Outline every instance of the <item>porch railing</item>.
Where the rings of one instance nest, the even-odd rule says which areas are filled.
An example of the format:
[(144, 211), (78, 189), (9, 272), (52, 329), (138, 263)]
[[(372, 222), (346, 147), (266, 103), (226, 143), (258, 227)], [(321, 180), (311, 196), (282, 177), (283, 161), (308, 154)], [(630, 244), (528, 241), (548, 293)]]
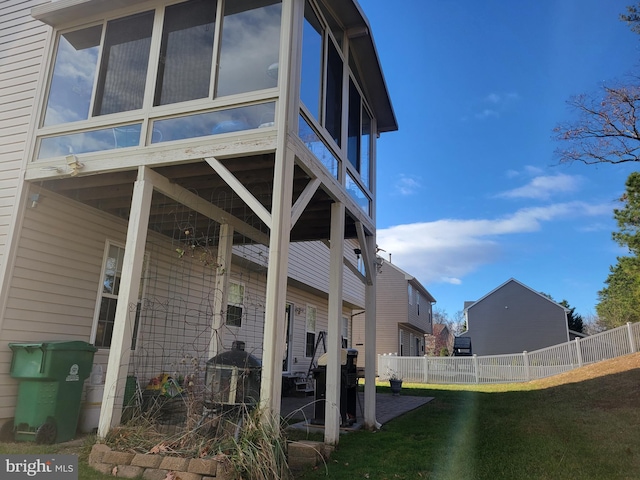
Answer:
[(411, 357), (392, 355), (378, 355), (378, 373), (380, 380), (387, 380), (393, 373), (406, 382), (440, 384), (499, 383), (522, 382), (548, 377), (593, 363), (637, 352), (640, 347), (640, 323), (630, 324), (584, 338), (577, 338), (573, 341), (531, 352), (503, 355), (455, 357)]

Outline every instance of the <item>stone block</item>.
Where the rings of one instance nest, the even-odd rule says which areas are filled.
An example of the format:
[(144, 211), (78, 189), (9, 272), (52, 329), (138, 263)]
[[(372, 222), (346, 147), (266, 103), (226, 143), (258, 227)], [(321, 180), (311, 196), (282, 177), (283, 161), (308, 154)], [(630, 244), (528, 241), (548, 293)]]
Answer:
[(202, 475), (188, 472), (180, 471), (181, 472), (176, 472), (176, 478), (178, 478), (181, 480), (202, 480)]
[(193, 473), (210, 476), (216, 476), (217, 470), (218, 462), (214, 460), (208, 459), (200, 459), (194, 458), (189, 461), (188, 472)]
[(103, 457), (105, 453), (111, 451), (111, 448), (104, 444), (94, 444), (92, 448), (91, 452), (89, 456), (89, 462), (98, 463), (102, 463)]
[(137, 478), (143, 474), (144, 468), (136, 466), (126, 465), (118, 465), (117, 477), (123, 478), (127, 478), (132, 479)]
[(288, 457), (290, 460), (296, 458), (303, 458), (313, 460), (319, 459), (317, 457), (323, 456), (324, 448), (324, 444), (320, 442), (309, 441), (307, 440), (300, 441), (289, 443), (288, 448)]
[(134, 458), (135, 454), (115, 451), (109, 451), (104, 454), (102, 461), (104, 463), (109, 463), (119, 465), (130, 465), (132, 459)]
[(140, 466), (138, 467), (157, 469), (160, 465), (164, 457), (159, 455), (149, 454), (136, 454), (132, 460), (131, 463), (132, 466)]
[(163, 458), (159, 468), (167, 470), (172, 471), (186, 472), (189, 464), (189, 459), (177, 457), (167, 457), (169, 456)]
[(95, 470), (103, 474), (107, 475), (111, 475), (113, 474), (113, 470), (115, 466), (114, 464), (100, 463), (96, 463), (92, 465), (89, 465)]
[(165, 480), (167, 476), (168, 472), (167, 470), (157, 469), (147, 468), (142, 475), (143, 480)]
[(231, 463), (227, 461), (223, 462), (219, 462), (217, 468), (216, 477), (215, 475), (216, 480), (237, 480), (239, 477)]

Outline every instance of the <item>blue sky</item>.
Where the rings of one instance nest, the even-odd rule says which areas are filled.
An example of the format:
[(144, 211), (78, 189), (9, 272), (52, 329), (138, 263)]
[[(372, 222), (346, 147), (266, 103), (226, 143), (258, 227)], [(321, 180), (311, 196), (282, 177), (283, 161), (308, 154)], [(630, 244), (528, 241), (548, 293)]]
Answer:
[(640, 38), (617, 18), (633, 0), (405, 0), (393, 3), (383, 0), (360, 0), (361, 7), (369, 19), (400, 129), (381, 136), (378, 142), (377, 221), (379, 246), (391, 254), (392, 262), (419, 279), (437, 300), (436, 306), (453, 316), (467, 300), (476, 300), (513, 277), (537, 291), (548, 293), (558, 301), (566, 299), (583, 317), (594, 313), (598, 295), (617, 256), (626, 253), (610, 239), (616, 227), (612, 212), (634, 165), (558, 165), (553, 151), (560, 145), (553, 139), (553, 127), (574, 116), (565, 103), (571, 95), (597, 91), (602, 82), (621, 78), (639, 64)]

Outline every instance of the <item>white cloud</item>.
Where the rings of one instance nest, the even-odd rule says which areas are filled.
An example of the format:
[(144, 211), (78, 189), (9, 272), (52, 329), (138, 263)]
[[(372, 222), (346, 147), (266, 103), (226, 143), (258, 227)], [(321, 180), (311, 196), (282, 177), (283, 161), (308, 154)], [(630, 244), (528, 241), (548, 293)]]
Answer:
[(478, 111), (474, 113), (474, 117), (479, 120), (484, 120), (492, 118), (498, 118), (510, 108), (512, 104), (518, 101), (520, 98), (519, 94), (512, 92), (491, 92), (481, 99), (477, 105)]
[(421, 189), (420, 179), (418, 177), (414, 177), (401, 174), (399, 179), (394, 184), (396, 192), (404, 196), (412, 195)]
[(569, 218), (611, 215), (611, 204), (591, 204), (576, 201), (532, 208), (521, 209), (510, 215), (493, 219), (470, 219), (466, 220), (446, 219), (428, 222), (400, 225), (378, 230), (377, 241), (379, 246), (392, 254), (392, 262), (417, 278), (424, 284), (435, 283), (461, 284), (463, 276), (471, 273), (484, 265), (494, 262), (502, 255), (501, 238), (510, 235), (539, 231), (544, 222), (564, 220)]
[(538, 176), (532, 179), (527, 185), (503, 192), (496, 197), (505, 198), (549, 199), (552, 195), (560, 193), (568, 193), (577, 191), (581, 181), (581, 177), (562, 174), (554, 175)]

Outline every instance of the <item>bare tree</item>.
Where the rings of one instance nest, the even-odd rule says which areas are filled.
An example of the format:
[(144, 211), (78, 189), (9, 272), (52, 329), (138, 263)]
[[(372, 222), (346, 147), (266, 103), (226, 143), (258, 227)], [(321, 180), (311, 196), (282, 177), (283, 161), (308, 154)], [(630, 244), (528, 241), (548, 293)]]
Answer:
[(580, 161), (586, 164), (608, 163), (615, 164), (640, 161), (640, 134), (639, 130), (640, 98), (640, 77), (634, 75), (629, 77), (626, 83), (620, 83), (615, 86), (603, 86), (600, 94), (589, 95), (583, 94), (572, 97), (568, 102), (569, 106), (576, 111), (577, 117), (574, 121), (558, 125), (554, 130), (557, 139), (564, 145), (556, 150), (560, 163)]

